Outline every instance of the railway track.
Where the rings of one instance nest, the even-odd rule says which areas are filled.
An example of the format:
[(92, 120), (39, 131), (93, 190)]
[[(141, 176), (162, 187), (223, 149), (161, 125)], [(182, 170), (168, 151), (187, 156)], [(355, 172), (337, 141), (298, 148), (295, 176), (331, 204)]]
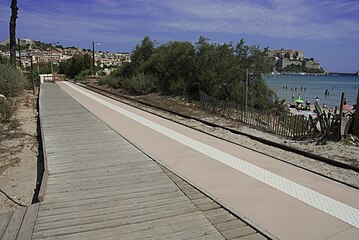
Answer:
[[(234, 144), (250, 149), (254, 151), (259, 152), (258, 150), (244, 146), (240, 144), (235, 142), (219, 136), (185, 124), (172, 118), (164, 116), (148, 109), (144, 109), (144, 107), (164, 112), (181, 117), (188, 120), (193, 120), (201, 123), (208, 126), (228, 131), (234, 134), (241, 135), (264, 144), (303, 156), (317, 161), (323, 162), (329, 165), (339, 168), (354, 171), (359, 173), (359, 168), (355, 166), (335, 160), (315, 154), (308, 152), (295, 148), (276, 142), (265, 139), (246, 133), (239, 131), (239, 130), (227, 127), (192, 116), (154, 105), (150, 103), (135, 99), (119, 93), (87, 84), (78, 84), (87, 89), (110, 98), (130, 105), (134, 107), (153, 114), (185, 126), (191, 128), (209, 135)], [(261, 153), (275, 158), (279, 160), (322, 176), (324, 177), (356, 189), (359, 189), (359, 187), (353, 185), (348, 183), (325, 175), (304, 167), (288, 161), (270, 155), (262, 152)]]

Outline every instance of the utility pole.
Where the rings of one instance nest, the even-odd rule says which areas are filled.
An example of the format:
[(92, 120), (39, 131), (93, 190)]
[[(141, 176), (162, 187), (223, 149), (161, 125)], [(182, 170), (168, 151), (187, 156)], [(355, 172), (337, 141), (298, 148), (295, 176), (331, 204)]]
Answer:
[(30, 56), (31, 66), (31, 76), (33, 89), (33, 93), (35, 96), (35, 85), (34, 78), (33, 63), (33, 58), (34, 57)]
[(15, 52), (16, 44), (16, 21), (18, 13), (17, 0), (12, 0), (11, 3), (11, 11), (12, 13), (10, 19), (9, 25), (10, 43), (10, 61), (12, 65), (16, 65), (16, 50)]
[(248, 111), (248, 78), (249, 72), (248, 74), (248, 69), (246, 69), (246, 81), (245, 96), (245, 108), (247, 114)]
[(39, 61), (39, 57), (36, 58), (37, 68), (37, 72), (39, 76), (40, 74), (40, 70)]
[(94, 77), (95, 75), (95, 44), (93, 40), (92, 45), (92, 73)]
[(343, 93), (342, 91), (341, 98), (339, 113), (339, 123), (338, 136), (339, 140), (342, 139), (342, 133), (341, 131), (342, 123), (343, 107), (345, 95), (344, 91)]
[(21, 49), (20, 38), (18, 38), (18, 45), (19, 59), (19, 67), (21, 71), (21, 65), (22, 67), (21, 62)]

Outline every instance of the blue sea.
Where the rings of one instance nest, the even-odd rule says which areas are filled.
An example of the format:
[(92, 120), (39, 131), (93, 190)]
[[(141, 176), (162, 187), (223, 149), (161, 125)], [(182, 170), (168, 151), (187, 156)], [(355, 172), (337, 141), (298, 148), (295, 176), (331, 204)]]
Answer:
[[(286, 100), (287, 102), (291, 102), (293, 93), (296, 99), (299, 93), (303, 101), (315, 102), (317, 96), (320, 100), (320, 105), (324, 104), (330, 107), (339, 106), (342, 92), (344, 92), (349, 104), (352, 105), (356, 103), (356, 98), (358, 93), (359, 81), (359, 76), (328, 75), (265, 75), (263, 78), (271, 89), (277, 92), (278, 97)], [(329, 94), (324, 94), (327, 90)]]

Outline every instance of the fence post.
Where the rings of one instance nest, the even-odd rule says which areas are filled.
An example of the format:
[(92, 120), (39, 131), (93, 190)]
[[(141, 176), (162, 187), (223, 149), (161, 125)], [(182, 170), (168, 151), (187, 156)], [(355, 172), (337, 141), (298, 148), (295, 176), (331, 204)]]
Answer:
[(342, 137), (341, 133), (342, 117), (343, 111), (344, 97), (345, 93), (343, 92), (342, 92), (340, 105), (339, 118), (339, 122), (338, 135), (339, 141)]

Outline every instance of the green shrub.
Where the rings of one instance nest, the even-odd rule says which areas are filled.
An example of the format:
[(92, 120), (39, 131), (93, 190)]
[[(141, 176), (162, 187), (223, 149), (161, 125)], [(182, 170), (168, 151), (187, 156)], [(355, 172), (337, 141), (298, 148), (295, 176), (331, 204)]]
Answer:
[(120, 82), (119, 78), (111, 75), (106, 75), (108, 76), (104, 76), (100, 77), (98, 84), (101, 85), (107, 85), (113, 88), (118, 89), (120, 87), (120, 83), (118, 82)]
[(91, 69), (86, 69), (84, 70), (83, 70), (78, 74), (75, 76), (75, 80), (78, 81), (83, 81), (87, 80), (87, 76), (90, 75), (91, 75), (92, 71)]
[(173, 81), (170, 81), (169, 89), (171, 94), (178, 96), (186, 96), (187, 90), (187, 84), (185, 80), (181, 78)]
[(19, 95), (24, 88), (26, 83), (26, 82), (25, 78), (21, 76), (20, 72), (14, 67), (9, 64), (5, 63), (6, 64), (0, 64), (0, 94), (2, 94), (6, 96), (7, 97), (11, 97)]
[(141, 73), (129, 78), (125, 78), (120, 81), (121, 86), (126, 89), (130, 91), (132, 93), (138, 95), (145, 95), (156, 91), (158, 87), (158, 80), (155, 76), (147, 74)]
[(13, 116), (15, 112), (15, 108), (11, 102), (12, 101), (6, 100), (0, 100), (0, 122), (8, 122), (12, 116)]

